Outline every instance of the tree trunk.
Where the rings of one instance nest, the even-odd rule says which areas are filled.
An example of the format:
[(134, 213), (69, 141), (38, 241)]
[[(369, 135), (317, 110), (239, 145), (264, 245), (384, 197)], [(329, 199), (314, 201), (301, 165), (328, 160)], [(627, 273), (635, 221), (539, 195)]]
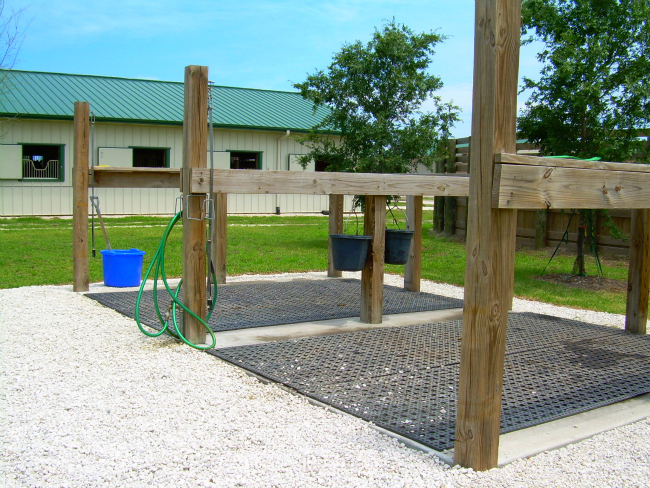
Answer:
[(580, 276), (586, 276), (585, 262), (584, 257), (584, 247), (586, 235), (586, 226), (581, 224), (578, 229), (577, 246), (577, 253), (573, 268), (573, 273)]

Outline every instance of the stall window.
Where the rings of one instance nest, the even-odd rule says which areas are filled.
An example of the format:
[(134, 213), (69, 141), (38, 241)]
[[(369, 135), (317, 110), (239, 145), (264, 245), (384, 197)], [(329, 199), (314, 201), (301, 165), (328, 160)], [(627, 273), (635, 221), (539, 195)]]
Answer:
[(63, 181), (64, 177), (63, 165), (64, 151), (64, 145), (28, 144), (22, 144), (22, 179), (35, 180), (50, 180)]
[(133, 167), (164, 168), (169, 167), (169, 148), (159, 148), (137, 147), (133, 148)]
[(230, 151), (230, 169), (262, 169), (262, 152), (257, 152)]

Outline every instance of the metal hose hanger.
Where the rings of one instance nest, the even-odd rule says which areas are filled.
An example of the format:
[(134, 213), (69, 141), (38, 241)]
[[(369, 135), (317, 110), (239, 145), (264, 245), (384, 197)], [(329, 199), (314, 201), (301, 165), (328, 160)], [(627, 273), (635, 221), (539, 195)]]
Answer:
[(213, 118), (213, 89), (214, 83), (208, 80), (208, 113), (209, 135), (210, 172), (209, 183), (209, 192), (206, 196), (206, 200), (207, 208), (205, 212), (208, 219), (207, 259), (208, 259), (207, 295), (208, 307), (213, 307), (213, 285), (212, 278), (215, 272), (212, 257), (212, 248), (213, 222), (215, 217), (215, 213), (213, 197), (214, 191), (214, 177), (213, 173), (214, 167), (214, 141)]
[(99, 202), (99, 197), (95, 196), (95, 176), (96, 156), (94, 136), (95, 122), (95, 115), (93, 111), (90, 111), (91, 135), (91, 196), (90, 198), (92, 215), (91, 222), (92, 257), (96, 258), (95, 235), (95, 226), (94, 222), (96, 210), (97, 215), (105, 240), (107, 249), (112, 250), (104, 222), (101, 214)]

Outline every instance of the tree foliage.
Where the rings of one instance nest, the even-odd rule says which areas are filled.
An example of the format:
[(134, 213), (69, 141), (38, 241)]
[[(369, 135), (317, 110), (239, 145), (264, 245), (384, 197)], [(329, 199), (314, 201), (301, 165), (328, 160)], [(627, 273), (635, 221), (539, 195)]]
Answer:
[[(375, 32), (371, 40), (365, 45), (359, 41), (344, 45), (340, 52), (336, 53), (328, 69), (308, 76), (306, 82), (293, 84), (304, 97), (314, 103), (314, 107), (326, 106), (330, 109), (329, 115), (300, 140), (311, 149), (302, 160), (304, 164), (311, 159), (321, 158), (329, 163), (328, 170), (337, 171), (397, 173), (409, 172), (420, 162), (430, 167), (437, 158), (444, 157), (445, 143), (452, 125), (458, 118), (458, 108), (432, 95), (443, 86), (440, 78), (427, 73), (434, 47), (445, 38), (435, 32), (414, 34), (408, 27), (398, 24), (394, 20)], [(425, 113), (419, 111), (425, 100), (430, 100), (435, 110)], [(341, 139), (330, 137), (331, 132), (339, 132)]]
[(539, 82), (524, 77), (524, 88), (533, 90), (518, 121), (521, 136), (541, 145), (542, 154), (565, 154), (583, 158), (597, 156), (608, 161), (630, 161), (647, 162), (649, 155), (637, 138), (637, 130), (650, 127), (650, 2), (646, 0), (524, 0), (522, 6), (523, 23), (522, 34), (532, 33), (528, 40), (542, 41), (546, 47), (537, 56), (544, 64)]
[[(542, 41), (546, 47), (538, 54), (538, 59), (544, 64), (539, 81), (524, 77), (524, 89), (531, 89), (532, 93), (518, 121), (520, 136), (541, 145), (541, 155), (569, 155), (579, 158), (588, 158), (598, 156), (607, 161), (649, 162), (649, 147), (638, 140), (638, 129), (650, 129), (650, 2), (646, 0), (522, 0), (522, 35), (533, 34), (523, 42)], [(583, 243), (591, 247), (597, 257), (595, 242), (596, 211), (581, 209), (577, 255), (573, 273), (585, 275)], [(624, 237), (607, 212), (603, 212), (604, 224), (614, 238)]]

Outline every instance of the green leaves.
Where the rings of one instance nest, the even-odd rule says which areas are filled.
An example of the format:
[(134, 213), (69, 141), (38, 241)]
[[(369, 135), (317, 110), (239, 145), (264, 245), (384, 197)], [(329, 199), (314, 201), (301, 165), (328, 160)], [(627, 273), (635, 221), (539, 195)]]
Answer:
[[(334, 55), (333, 61), (326, 72), (320, 71), (308, 76), (305, 82), (295, 84), (303, 96), (313, 102), (315, 107), (324, 105), (330, 108), (330, 114), (301, 141), (312, 150), (303, 160), (323, 158), (330, 162), (329, 169), (335, 171), (406, 173), (420, 163), (430, 166), (438, 157), (444, 157), (445, 141), (454, 122), (458, 120), (458, 108), (450, 104), (444, 104), (432, 94), (443, 86), (440, 78), (426, 73), (435, 45), (446, 38), (435, 32), (415, 34), (408, 27), (398, 24), (394, 20), (375, 32), (371, 41), (365, 46), (359, 41), (344, 45), (340, 52)], [(425, 100), (433, 100), (434, 111), (422, 114), (418, 111)], [(323, 133), (337, 131), (341, 136), (340, 141)]]
[(626, 161), (649, 162), (650, 153), (637, 138), (637, 129), (650, 128), (650, 2), (646, 0), (524, 0), (522, 6), (523, 34), (533, 33), (529, 38), (543, 42), (546, 47), (537, 57), (545, 64), (538, 82), (525, 77), (523, 89), (531, 89), (532, 93), (519, 119), (520, 136), (542, 145), (542, 154), (569, 154), (578, 157), (599, 156), (606, 161)]

